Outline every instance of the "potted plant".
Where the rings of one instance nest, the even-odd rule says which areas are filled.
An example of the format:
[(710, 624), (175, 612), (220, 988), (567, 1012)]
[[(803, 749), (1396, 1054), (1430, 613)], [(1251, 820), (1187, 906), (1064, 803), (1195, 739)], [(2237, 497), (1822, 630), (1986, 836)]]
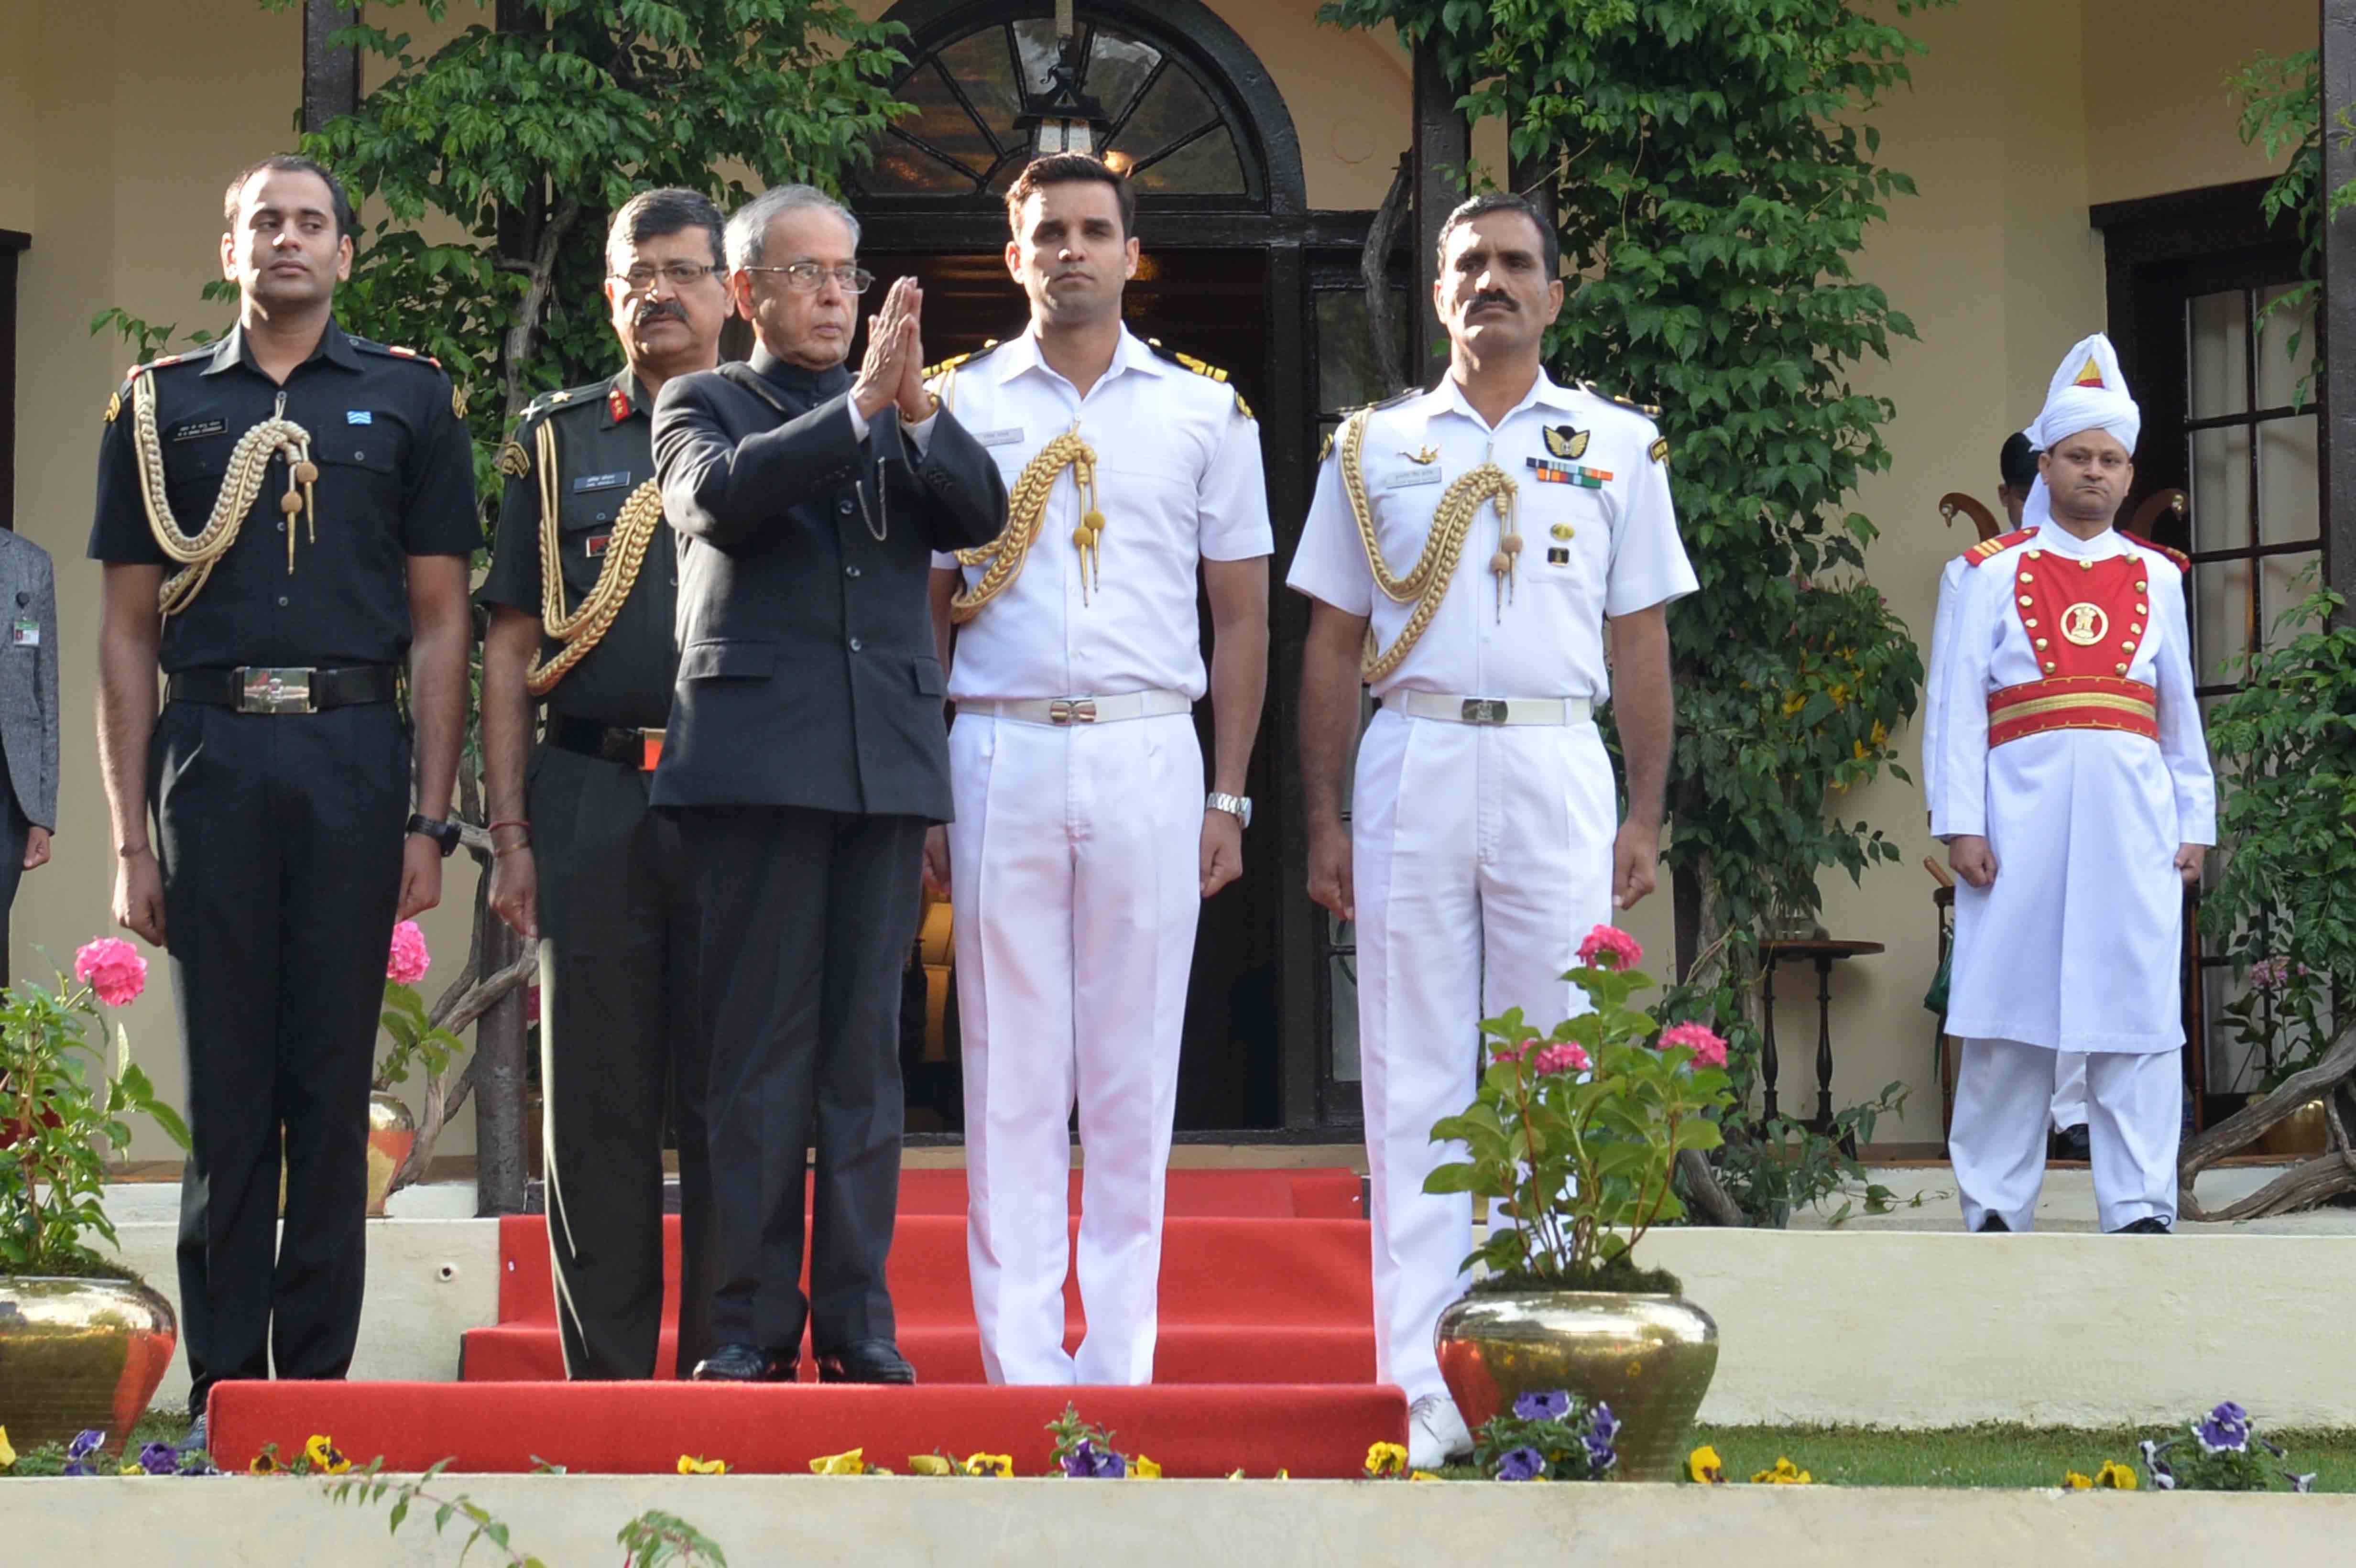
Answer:
[(0, 1422), (20, 1445), (66, 1441), (86, 1428), (122, 1433), (146, 1409), (177, 1345), (177, 1321), (168, 1300), (91, 1246), (91, 1237), (114, 1244), (117, 1235), (104, 1211), (106, 1155), (128, 1147), (130, 1113), (145, 1113), (186, 1150), (188, 1137), (179, 1115), (157, 1099), (145, 1073), (128, 1060), (127, 1040), (117, 1024), (111, 1057), (103, 1031), (94, 1042), (86, 1032), (100, 1006), (126, 1007), (144, 989), (146, 964), (128, 941), (100, 938), (78, 952), (72, 978), (59, 974), (55, 990), (27, 980), (0, 992)]
[(397, 1177), (408, 1161), (417, 1136), (415, 1124), (405, 1104), (390, 1091), (408, 1078), (412, 1064), (422, 1062), (429, 1077), (439, 1077), (466, 1045), (455, 1033), (434, 1021), (415, 985), (430, 968), (431, 955), (422, 930), (413, 920), (397, 924), (391, 944), (380, 1019), (388, 1042), (379, 1058), (370, 1097), (369, 1151), (368, 1214), (381, 1218)]
[(1467, 1157), (1440, 1165), (1425, 1181), (1429, 1193), (1471, 1193), (1489, 1200), (1488, 1237), (1465, 1261), (1484, 1270), (1467, 1296), (1441, 1313), (1437, 1330), (1439, 1363), (1462, 1415), (1476, 1432), (1524, 1394), (1564, 1390), (1620, 1417), (1618, 1475), (1640, 1480), (1673, 1477), (1685, 1432), (1707, 1389), (1719, 1355), (1715, 1323), (1665, 1271), (1639, 1269), (1632, 1253), (1652, 1224), (1684, 1215), (1672, 1179), (1677, 1153), (1719, 1146), (1718, 1117), (1730, 1103), (1724, 1040), (1697, 1022), (1665, 1028), (1630, 1000), (1655, 982), (1634, 967), (1642, 948), (1626, 932), (1598, 925), (1581, 944), (1569, 978), (1585, 993), (1592, 1009), (1536, 1034), (1518, 1007), (1481, 1024), (1487, 1058), (1473, 1104), (1434, 1125), (1433, 1139), (1461, 1142)]

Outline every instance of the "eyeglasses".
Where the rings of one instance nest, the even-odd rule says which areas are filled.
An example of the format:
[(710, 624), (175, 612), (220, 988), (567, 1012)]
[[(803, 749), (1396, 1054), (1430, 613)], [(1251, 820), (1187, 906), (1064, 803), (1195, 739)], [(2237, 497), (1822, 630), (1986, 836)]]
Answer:
[(854, 296), (863, 293), (874, 282), (874, 273), (852, 264), (829, 268), (819, 262), (804, 260), (781, 267), (747, 266), (741, 271), (784, 274), (790, 290), (800, 293), (816, 293), (830, 276), (848, 294)]
[(657, 268), (643, 266), (634, 267), (626, 274), (608, 274), (612, 280), (624, 283), (632, 293), (645, 293), (659, 277), (675, 292), (691, 287), (707, 277), (723, 271), (720, 265), (674, 261)]

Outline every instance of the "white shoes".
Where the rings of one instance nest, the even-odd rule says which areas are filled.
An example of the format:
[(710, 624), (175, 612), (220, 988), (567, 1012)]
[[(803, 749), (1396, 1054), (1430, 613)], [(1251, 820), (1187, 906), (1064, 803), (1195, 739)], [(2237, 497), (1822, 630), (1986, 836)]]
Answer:
[(1429, 1394), (1414, 1401), (1410, 1408), (1408, 1463), (1411, 1469), (1435, 1470), (1453, 1458), (1471, 1455), (1474, 1440), (1448, 1394)]

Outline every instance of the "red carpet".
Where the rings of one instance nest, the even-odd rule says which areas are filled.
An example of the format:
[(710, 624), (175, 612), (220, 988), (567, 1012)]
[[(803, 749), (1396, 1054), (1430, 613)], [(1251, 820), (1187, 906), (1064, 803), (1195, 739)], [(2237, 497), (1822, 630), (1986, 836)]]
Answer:
[[(1346, 1170), (1189, 1170), (1170, 1173), (1155, 1379), (1162, 1384), (1305, 1383), (1368, 1384), (1374, 1374), (1367, 1231), (1359, 1214), (1359, 1178)], [(958, 1168), (905, 1171), (890, 1269), (901, 1346), (926, 1386), (983, 1381), (966, 1259), (964, 1176)], [(460, 1374), (466, 1381), (502, 1382), (562, 1380), (543, 1218), (533, 1216), (502, 1220), (499, 1323), (465, 1334)], [(1075, 1278), (1066, 1277), (1067, 1344), (1076, 1347), (1084, 1328)], [(675, 1216), (667, 1227), (667, 1296), (676, 1300), (678, 1237)], [(672, 1375), (674, 1331), (666, 1324), (659, 1363), (661, 1376)], [(814, 1377), (813, 1358), (805, 1347), (804, 1377)]]
[(1237, 1468), (1262, 1478), (1283, 1467), (1298, 1477), (1358, 1477), (1369, 1443), (1406, 1440), (1407, 1409), (1400, 1390), (1369, 1385), (1106, 1388), (765, 1386), (624, 1383), (364, 1383), (259, 1381), (218, 1384), (209, 1403), (213, 1453), (224, 1468), (243, 1470), (266, 1442), (296, 1456), (312, 1434), (325, 1434), (358, 1466), (380, 1456), (389, 1470), (414, 1472), (448, 1458), (455, 1472), (527, 1472), (537, 1457), (583, 1474), (672, 1473), (681, 1454), (724, 1460), (735, 1471), (805, 1473), (813, 1458), (861, 1446), (867, 1460), (905, 1476), (911, 1454), (989, 1452), (1011, 1455), (1017, 1474), (1045, 1474), (1052, 1443), (1044, 1427), (1071, 1402), (1124, 1453), (1150, 1455), (1170, 1477), (1223, 1476)]

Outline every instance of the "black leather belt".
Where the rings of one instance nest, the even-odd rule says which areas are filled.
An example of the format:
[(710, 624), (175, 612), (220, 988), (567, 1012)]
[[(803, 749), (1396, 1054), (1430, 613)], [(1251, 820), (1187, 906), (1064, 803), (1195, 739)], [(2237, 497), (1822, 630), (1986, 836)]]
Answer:
[(626, 763), (644, 772), (653, 769), (659, 760), (664, 733), (661, 729), (641, 729), (606, 726), (589, 720), (552, 714), (547, 720), (545, 737), (551, 745), (598, 760)]
[(239, 667), (235, 668), (206, 668), (177, 672), (168, 677), (166, 699), (221, 706), (246, 713), (302, 714), (340, 706), (393, 701), (398, 694), (401, 670), (395, 666), (365, 666), (333, 668), (301, 667)]

